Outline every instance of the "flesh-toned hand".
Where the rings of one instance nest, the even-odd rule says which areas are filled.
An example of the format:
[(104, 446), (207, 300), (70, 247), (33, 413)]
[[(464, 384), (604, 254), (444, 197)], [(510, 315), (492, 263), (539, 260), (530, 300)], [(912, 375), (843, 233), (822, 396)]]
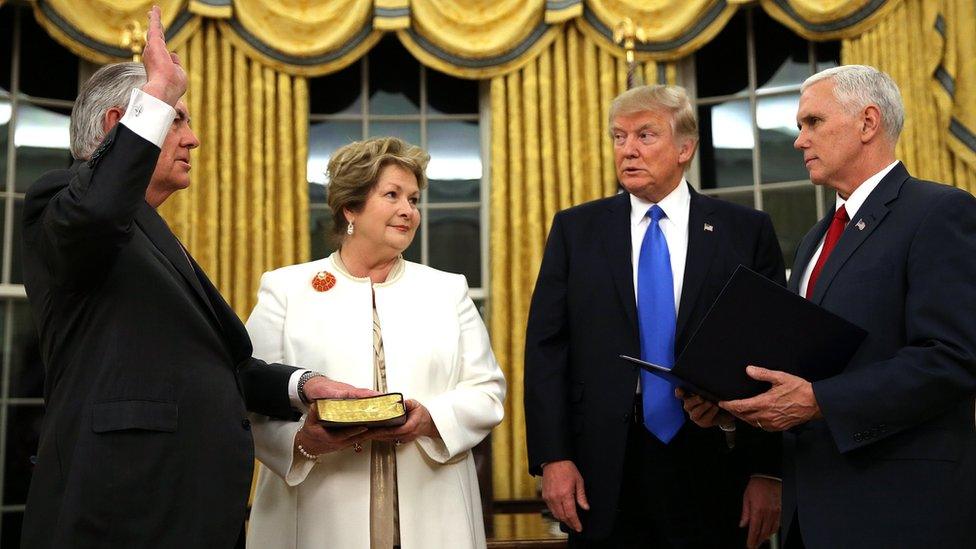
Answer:
[(161, 14), (159, 6), (153, 6), (148, 15), (148, 27), (146, 45), (143, 52), (143, 62), (147, 75), (147, 83), (142, 87), (143, 91), (174, 107), (179, 100), (186, 92), (188, 79), (177, 55), (168, 51), (166, 47), (164, 30), (161, 21)]

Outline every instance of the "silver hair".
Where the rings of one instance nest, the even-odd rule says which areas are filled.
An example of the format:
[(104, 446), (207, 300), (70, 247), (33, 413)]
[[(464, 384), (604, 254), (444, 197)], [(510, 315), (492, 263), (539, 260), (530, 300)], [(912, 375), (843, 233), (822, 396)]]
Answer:
[(105, 66), (100, 69), (84, 84), (72, 109), (70, 125), (70, 149), (74, 159), (87, 160), (105, 137), (103, 122), (106, 111), (116, 106), (124, 111), (128, 103), (132, 88), (139, 88), (148, 80), (144, 67), (141, 63), (125, 62)]
[(877, 106), (881, 114), (881, 123), (886, 133), (892, 142), (896, 142), (903, 127), (905, 115), (903, 101), (898, 87), (889, 75), (873, 67), (864, 65), (845, 65), (824, 70), (807, 78), (801, 87), (801, 93), (815, 83), (830, 79), (834, 84), (833, 93), (836, 99), (849, 111), (853, 113), (858, 112), (870, 105)]

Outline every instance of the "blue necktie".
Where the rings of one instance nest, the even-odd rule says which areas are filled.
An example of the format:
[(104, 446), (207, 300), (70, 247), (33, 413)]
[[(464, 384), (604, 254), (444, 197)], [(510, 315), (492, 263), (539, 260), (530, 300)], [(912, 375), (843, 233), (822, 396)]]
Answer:
[[(637, 288), (637, 302), (640, 333), (641, 355), (643, 360), (668, 368), (673, 367), (676, 318), (673, 281), (668, 246), (659, 224), (660, 219), (666, 215), (659, 206), (653, 205), (647, 213), (651, 220), (642, 242), (638, 265)], [(680, 401), (674, 395), (674, 387), (662, 379), (642, 370), (640, 375), (645, 427), (660, 440), (666, 444), (674, 437), (684, 422), (684, 415)]]

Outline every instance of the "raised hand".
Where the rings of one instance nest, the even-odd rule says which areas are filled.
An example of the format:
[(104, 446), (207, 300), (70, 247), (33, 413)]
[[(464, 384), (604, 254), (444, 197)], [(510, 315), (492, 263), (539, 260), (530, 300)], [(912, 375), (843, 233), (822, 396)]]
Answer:
[(143, 61), (147, 74), (147, 83), (142, 87), (143, 91), (175, 107), (176, 103), (186, 92), (188, 79), (177, 55), (168, 51), (166, 47), (164, 31), (161, 21), (161, 14), (159, 6), (153, 6), (148, 15), (148, 28), (146, 45), (143, 52)]

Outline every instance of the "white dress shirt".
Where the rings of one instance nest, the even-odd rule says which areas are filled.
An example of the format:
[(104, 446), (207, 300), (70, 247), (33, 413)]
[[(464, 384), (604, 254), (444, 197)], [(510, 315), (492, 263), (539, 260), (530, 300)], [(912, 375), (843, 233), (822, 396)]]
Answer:
[[(846, 201), (838, 193), (835, 204), (835, 213), (841, 206), (845, 206), (849, 219), (854, 220), (857, 212), (870, 194), (887, 174), (898, 164), (897, 160), (866, 180), (853, 191)], [(815, 251), (803, 272), (799, 288), (800, 296), (806, 296), (809, 279), (813, 269), (821, 253), (826, 235), (826, 231)]]
[[(683, 178), (676, 188), (657, 204), (664, 212), (665, 216), (658, 222), (668, 246), (674, 289), (675, 311), (677, 317), (687, 254), (690, 204), (691, 195), (686, 182)], [(637, 293), (638, 269), (641, 246), (651, 220), (646, 214), (649, 208), (654, 205), (630, 194), (631, 209), (632, 262), (635, 297)]]

